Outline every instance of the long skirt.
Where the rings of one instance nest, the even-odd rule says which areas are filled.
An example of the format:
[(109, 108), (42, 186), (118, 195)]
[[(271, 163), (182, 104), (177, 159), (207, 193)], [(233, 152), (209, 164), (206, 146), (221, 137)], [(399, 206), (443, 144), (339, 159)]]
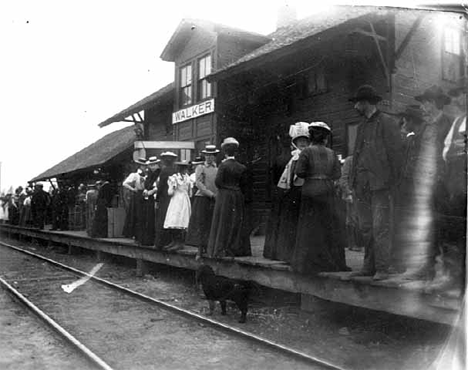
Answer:
[(155, 231), (155, 203), (153, 197), (149, 197), (148, 199), (143, 199), (141, 209), (140, 227), (138, 231), (137, 239), (141, 245), (147, 246), (154, 245)]
[(215, 203), (214, 199), (203, 196), (195, 196), (194, 199), (190, 221), (186, 240), (186, 244), (205, 248), (207, 247), (211, 228)]
[(164, 229), (164, 224), (166, 216), (170, 201), (170, 196), (169, 195), (165, 196), (161, 196), (156, 210), (155, 221), (155, 236), (153, 241), (155, 246), (159, 249), (169, 244), (172, 240), (171, 233)]
[(141, 234), (140, 227), (140, 223), (141, 213), (143, 206), (144, 199), (143, 198), (142, 191), (138, 191), (137, 193), (131, 193), (127, 206), (125, 222), (123, 230), (123, 236), (127, 238), (132, 238), (137, 236)]
[(96, 210), (93, 221), (92, 225), (92, 229), (91, 236), (99, 238), (107, 238), (108, 234), (108, 217), (106, 203), (104, 199), (97, 200)]
[(297, 233), (296, 242), (291, 262), (291, 266), (294, 271), (304, 274), (314, 274), (326, 271), (343, 271), (347, 270), (344, 251), (346, 243), (344, 230), (339, 227), (340, 223), (336, 212), (335, 199), (333, 194), (329, 194), (315, 197), (302, 196)]
[(301, 187), (294, 187), (288, 191), (279, 190), (280, 192), (272, 207), (267, 226), (263, 255), (266, 258), (284, 261), (290, 263), (296, 241), (296, 234), (300, 209), (301, 191)]
[(211, 227), (207, 253), (209, 257), (248, 256), (252, 255), (248, 230), (248, 225), (245, 225), (245, 220), (244, 197), (240, 190), (236, 190), (220, 189), (218, 193), (213, 215), (213, 221)]

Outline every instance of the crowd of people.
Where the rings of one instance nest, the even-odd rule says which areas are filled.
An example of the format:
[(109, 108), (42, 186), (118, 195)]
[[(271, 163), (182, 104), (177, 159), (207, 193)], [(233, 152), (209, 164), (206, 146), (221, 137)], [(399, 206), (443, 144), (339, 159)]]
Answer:
[[(277, 181), (276, 197), (273, 204), (268, 224), (264, 249), (264, 257), (289, 262), (293, 270), (300, 273), (313, 274), (324, 271), (347, 271), (343, 249), (365, 250), (362, 270), (352, 272), (350, 276), (370, 276), (374, 281), (391, 278), (432, 280), (431, 288), (463, 287), (466, 235), (466, 196), (467, 192), (466, 169), (466, 83), (462, 80), (446, 94), (438, 85), (431, 87), (414, 98), (421, 104), (407, 106), (404, 111), (396, 114), (383, 113), (376, 106), (382, 99), (371, 85), (362, 85), (350, 100), (363, 119), (358, 128), (354, 152), (340, 164), (337, 155), (326, 145), (332, 129), (324, 122), (299, 122), (290, 127), (292, 150), (290, 159)], [(456, 113), (455, 118), (444, 114), (444, 106), (450, 104)], [(340, 217), (340, 205), (343, 201), (346, 206), (346, 218)], [(436, 275), (436, 261), (441, 262), (441, 268)]]
[(129, 193), (127, 205), (127, 215), (124, 228), (124, 236), (135, 239), (138, 244), (166, 251), (176, 251), (184, 248), (185, 243), (198, 247), (198, 257), (205, 255), (210, 257), (241, 256), (251, 255), (249, 227), (245, 221), (245, 195), (247, 186), (246, 167), (238, 162), (235, 157), (240, 143), (234, 138), (225, 138), (221, 146), (224, 153), (224, 158), (218, 168), (216, 158), (220, 152), (215, 145), (207, 145), (202, 152), (205, 158), (193, 162), (177, 161), (178, 155), (169, 151), (161, 153), (160, 158), (150, 157), (147, 161), (143, 158), (135, 161), (136, 169), (123, 181), (123, 186)]
[[(445, 93), (439, 86), (433, 86), (413, 98), (421, 104), (407, 106), (402, 112), (390, 114), (380, 111), (376, 105), (383, 99), (371, 85), (362, 85), (350, 100), (363, 119), (358, 126), (354, 153), (343, 160), (327, 145), (332, 135), (332, 128), (325, 122), (297, 122), (289, 128), (292, 150), (288, 160), (276, 165), (273, 175), (276, 188), (267, 225), (263, 254), (265, 258), (283, 261), (291, 265), (292, 270), (302, 274), (315, 274), (326, 271), (349, 271), (345, 256), (345, 248), (356, 251), (364, 251), (362, 270), (351, 272), (355, 276), (369, 276), (376, 280), (384, 280), (398, 273), (402, 279), (431, 279), (435, 288), (463, 284), (466, 235), (466, 84), (462, 79), (456, 87)], [(214, 145), (207, 145), (201, 153), (205, 156), (192, 162), (180, 161), (175, 153), (167, 150), (158, 157), (141, 158), (133, 162), (135, 167), (122, 183), (122, 197), (126, 212), (123, 235), (141, 245), (164, 251), (178, 251), (186, 244), (198, 247), (197, 258), (251, 256), (250, 231), (246, 208), (250, 200), (248, 169), (235, 158), (241, 144), (230, 136), (221, 143), (221, 151)], [(0, 219), (8, 219), (10, 223), (41, 228), (49, 220), (53, 230), (67, 230), (70, 226), (70, 214), (74, 215), (74, 225), (94, 237), (107, 237), (107, 208), (111, 207), (117, 189), (104, 178), (95, 184), (81, 185), (76, 189), (61, 182), (49, 195), (39, 183), (33, 188), (21, 188), (1, 198)], [(446, 115), (443, 108), (451, 104), (456, 117)], [(436, 261), (441, 261), (443, 273), (436, 276)]]

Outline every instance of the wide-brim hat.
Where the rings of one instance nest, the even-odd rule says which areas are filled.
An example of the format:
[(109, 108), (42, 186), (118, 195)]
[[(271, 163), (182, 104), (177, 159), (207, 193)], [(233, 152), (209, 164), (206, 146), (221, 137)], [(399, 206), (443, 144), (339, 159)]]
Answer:
[(146, 165), (152, 165), (160, 163), (160, 160), (155, 156), (151, 156), (153, 157), (149, 157), (146, 163)]
[(239, 142), (234, 138), (232, 137), (228, 137), (227, 139), (226, 137), (221, 145), (221, 149), (222, 148), (226, 145), (232, 144), (233, 145), (239, 146)]
[(417, 105), (410, 105), (406, 107), (405, 111), (397, 113), (397, 116), (409, 118), (414, 119), (421, 122), (424, 121), (425, 117), (425, 112)]
[(141, 157), (136, 160), (133, 161), (137, 164), (143, 165), (146, 165), (147, 159), (143, 157)]
[(380, 95), (379, 96), (373, 86), (369, 85), (363, 85), (358, 88), (358, 89), (355, 95), (355, 96), (349, 98), (349, 101), (356, 103), (356, 102), (366, 100), (373, 104), (377, 103), (383, 99)]
[(323, 129), (329, 131), (327, 132), (331, 132), (331, 129), (326, 123), (319, 121), (315, 122), (311, 122), (309, 125), (309, 130), (314, 129)]
[(169, 151), (165, 151), (167, 152), (163, 152), (160, 156), (161, 157), (169, 157), (176, 158), (178, 157), (177, 154), (174, 153)]
[(217, 146), (213, 145), (209, 144), (211, 145), (206, 145), (204, 150), (201, 151), (201, 153), (205, 154), (209, 154), (213, 155), (219, 153), (220, 151), (215, 147)]
[(444, 105), (446, 105), (450, 104), (451, 100), (451, 98), (447, 95), (446, 95), (441, 87), (436, 85), (434, 85), (424, 91), (423, 94), (415, 96), (414, 99), (420, 102), (434, 100), (440, 102)]
[(468, 91), (467, 86), (467, 82), (468, 82), (465, 77), (460, 77), (462, 78), (459, 78), (455, 86), (449, 90), (448, 91), (448, 95), (453, 97), (457, 97), (460, 94), (466, 94)]

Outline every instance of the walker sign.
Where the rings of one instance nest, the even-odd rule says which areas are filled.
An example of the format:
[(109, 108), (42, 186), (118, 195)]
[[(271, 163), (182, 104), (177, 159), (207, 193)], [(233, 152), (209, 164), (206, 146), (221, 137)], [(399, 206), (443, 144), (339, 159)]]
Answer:
[(194, 118), (207, 114), (214, 112), (214, 99), (213, 99), (202, 102), (202, 103), (185, 108), (173, 113), (173, 117), (172, 122), (174, 124), (188, 120)]

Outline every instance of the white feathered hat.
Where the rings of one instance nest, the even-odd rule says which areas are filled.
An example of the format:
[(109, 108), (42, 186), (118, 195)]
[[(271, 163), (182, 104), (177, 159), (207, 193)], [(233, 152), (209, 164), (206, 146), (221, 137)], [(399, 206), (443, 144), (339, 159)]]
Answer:
[(309, 129), (309, 123), (305, 122), (296, 122), (296, 123), (290, 126), (289, 135), (291, 137), (292, 141), (300, 137), (304, 137), (308, 139), (310, 137), (308, 127)]

